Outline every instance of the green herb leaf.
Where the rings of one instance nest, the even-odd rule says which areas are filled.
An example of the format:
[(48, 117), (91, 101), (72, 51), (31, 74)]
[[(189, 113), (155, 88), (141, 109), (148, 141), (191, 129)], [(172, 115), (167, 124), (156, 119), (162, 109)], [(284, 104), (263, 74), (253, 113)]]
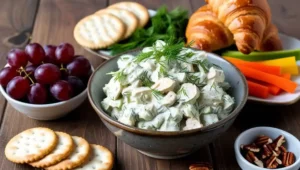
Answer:
[(107, 73), (108, 75), (112, 75), (116, 81), (120, 81), (120, 82), (125, 80), (127, 77), (128, 76), (124, 74), (123, 70), (119, 70), (119, 71)]
[(114, 55), (130, 50), (143, 47), (150, 46), (157, 40), (161, 40), (166, 41), (170, 39), (170, 37), (174, 37), (174, 39), (179, 39), (184, 43), (185, 31), (188, 21), (188, 11), (183, 9), (177, 8), (169, 12), (165, 6), (161, 6), (157, 11), (156, 15), (151, 18), (148, 26), (144, 28), (140, 28), (136, 30), (130, 38), (119, 43), (113, 45), (108, 48), (112, 53)]
[(151, 80), (148, 75), (148, 71), (145, 71), (139, 76), (139, 80), (142, 82), (143, 86), (150, 87), (154, 84)]

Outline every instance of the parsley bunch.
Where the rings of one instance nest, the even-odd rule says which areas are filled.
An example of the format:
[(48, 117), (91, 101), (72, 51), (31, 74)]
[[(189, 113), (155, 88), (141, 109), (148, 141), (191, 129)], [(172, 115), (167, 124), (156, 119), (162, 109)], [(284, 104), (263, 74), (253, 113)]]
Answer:
[(130, 50), (143, 47), (150, 46), (157, 40), (161, 40), (166, 41), (172, 37), (176, 39), (180, 39), (184, 43), (185, 31), (188, 21), (188, 11), (183, 9), (177, 8), (169, 12), (165, 6), (161, 6), (157, 11), (156, 15), (151, 18), (149, 26), (142, 28), (137, 29), (130, 38), (122, 42), (113, 45), (108, 48), (112, 53), (114, 55)]

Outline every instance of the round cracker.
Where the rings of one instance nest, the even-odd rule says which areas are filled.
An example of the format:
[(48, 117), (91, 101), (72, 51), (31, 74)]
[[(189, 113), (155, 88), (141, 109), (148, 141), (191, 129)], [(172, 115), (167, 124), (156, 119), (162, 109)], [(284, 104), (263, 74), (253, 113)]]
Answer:
[(64, 160), (54, 165), (44, 168), (47, 170), (65, 170), (72, 169), (81, 165), (88, 159), (90, 153), (90, 149), (91, 150), (88, 142), (84, 139), (80, 137), (74, 136), (72, 136), (73, 142), (74, 140), (75, 147), (72, 153)]
[(72, 137), (68, 134), (61, 132), (55, 132), (58, 137), (58, 142), (55, 149), (48, 155), (40, 160), (35, 162), (29, 163), (30, 165), (34, 167), (41, 168), (47, 167), (55, 164), (68, 157), (72, 152), (74, 148), (74, 143)]
[(5, 150), (5, 154), (8, 160), (9, 160), (16, 163), (27, 163), (31, 162), (36, 161), (44, 157), (48, 154), (53, 151), (57, 144), (58, 140), (57, 136), (54, 131), (50, 129), (42, 127), (38, 127), (36, 128), (32, 128), (24, 131), (20, 133), (11, 139), (6, 146)]
[(99, 14), (100, 15), (104, 13), (108, 13), (113, 15), (117, 17), (124, 23), (126, 27), (126, 31), (124, 35), (123, 39), (125, 39), (132, 35), (132, 34), (136, 29), (138, 26), (138, 21), (139, 21), (137, 17), (131, 12), (127, 10), (123, 9), (109, 8), (105, 8), (107, 9), (103, 9), (96, 12), (95, 14)]
[(111, 170), (113, 166), (113, 156), (111, 152), (106, 148), (102, 146), (93, 144), (91, 144), (91, 149), (92, 151), (89, 160), (83, 165), (75, 169), (78, 170), (86, 170), (90, 169), (95, 170)]
[(118, 2), (120, 3), (116, 3), (108, 7), (108, 8), (112, 8), (123, 9), (127, 10), (135, 14), (136, 16), (139, 20), (139, 27), (144, 27), (147, 23), (148, 22), (150, 17), (148, 12), (147, 8), (140, 4), (135, 2)]
[(105, 13), (106, 14), (96, 15), (91, 15), (84, 18), (78, 22), (74, 29), (74, 37), (77, 42), (78, 43), (83, 46), (88, 48), (95, 49), (105, 48), (117, 42), (122, 39), (125, 33), (126, 29), (126, 28), (121, 20), (117, 17), (111, 14)]

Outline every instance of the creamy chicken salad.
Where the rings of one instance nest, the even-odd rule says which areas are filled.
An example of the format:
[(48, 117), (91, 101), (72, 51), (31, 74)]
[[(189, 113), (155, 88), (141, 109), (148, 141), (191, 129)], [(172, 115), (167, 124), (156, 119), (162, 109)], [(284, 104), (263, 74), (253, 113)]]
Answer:
[(234, 98), (227, 94), (226, 91), (230, 86), (225, 80), (225, 76), (223, 70), (219, 67), (208, 62), (207, 57), (207, 53), (203, 51), (198, 51), (187, 48), (180, 44), (176, 45), (170, 45), (162, 41), (158, 40), (153, 46), (144, 48), (141, 53), (135, 56), (126, 54), (121, 56), (117, 62), (119, 70), (108, 74), (113, 76), (103, 89), (107, 97), (101, 102), (102, 108), (115, 119), (124, 124), (137, 127), (143, 129), (158, 131), (175, 131), (195, 129), (215, 123), (222, 119), (226, 118), (234, 108)]

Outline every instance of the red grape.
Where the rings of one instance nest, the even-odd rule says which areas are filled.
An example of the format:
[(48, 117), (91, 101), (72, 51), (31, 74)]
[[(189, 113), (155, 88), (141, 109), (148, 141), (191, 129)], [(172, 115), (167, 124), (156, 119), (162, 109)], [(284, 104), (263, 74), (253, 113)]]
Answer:
[(44, 61), (45, 56), (45, 52), (43, 48), (40, 44), (36, 43), (30, 43), (32, 44), (28, 44), (25, 49), (25, 52), (28, 54), (29, 58), (28, 58), (30, 62), (34, 65), (38, 65), (38, 64), (42, 63), (43, 59)]
[(7, 60), (8, 64), (12, 67), (20, 68), (22, 65), (23, 67), (27, 65), (29, 56), (26, 53), (26, 52), (20, 49), (13, 49), (9, 51), (7, 56)]
[(47, 91), (45, 87), (46, 86), (44, 86), (39, 83), (36, 83), (31, 85), (29, 91), (27, 95), (27, 97), (30, 103), (35, 104), (42, 104), (46, 103), (47, 99)]
[(68, 43), (63, 43), (59, 45), (56, 49), (55, 53), (56, 59), (59, 63), (66, 64), (70, 63), (73, 59), (75, 52), (75, 51), (72, 45)]
[(59, 80), (61, 77), (61, 73), (59, 68), (55, 65), (50, 63), (45, 63), (47, 64), (43, 64), (36, 68), (35, 73), (34, 71), (34, 76), (37, 81), (38, 82), (42, 84), (52, 84)]
[(64, 101), (70, 99), (73, 95), (73, 90), (71, 86), (67, 81), (63, 80), (59, 80), (50, 87), (50, 91), (53, 96), (58, 100), (60, 101)]
[(72, 62), (67, 65), (67, 70), (69, 71), (69, 75), (70, 75), (82, 78), (83, 77), (87, 77), (89, 75), (91, 68), (90, 62), (84, 57), (83, 56), (79, 56), (75, 58)]
[(20, 76), (16, 76), (7, 84), (6, 91), (9, 96), (17, 100), (22, 98), (25, 97), (28, 92), (30, 87), (30, 83), (29, 80)]
[(78, 95), (79, 94), (85, 89), (85, 86), (81, 79), (78, 78), (74, 76), (69, 76), (68, 75), (67, 80), (72, 87), (74, 94), (74, 95)]
[(59, 64), (56, 59), (55, 54), (56, 49), (57, 47), (53, 45), (45, 45), (44, 48), (44, 50), (46, 54), (44, 61), (44, 62), (48, 63)]
[(25, 70), (27, 73), (27, 74), (34, 75), (34, 73), (37, 67), (33, 65), (30, 65), (26, 67)]
[(2, 69), (0, 73), (0, 84), (4, 87), (6, 87), (10, 80), (11, 80), (15, 77), (19, 75), (18, 74), (15, 68), (10, 67), (6, 67)]

